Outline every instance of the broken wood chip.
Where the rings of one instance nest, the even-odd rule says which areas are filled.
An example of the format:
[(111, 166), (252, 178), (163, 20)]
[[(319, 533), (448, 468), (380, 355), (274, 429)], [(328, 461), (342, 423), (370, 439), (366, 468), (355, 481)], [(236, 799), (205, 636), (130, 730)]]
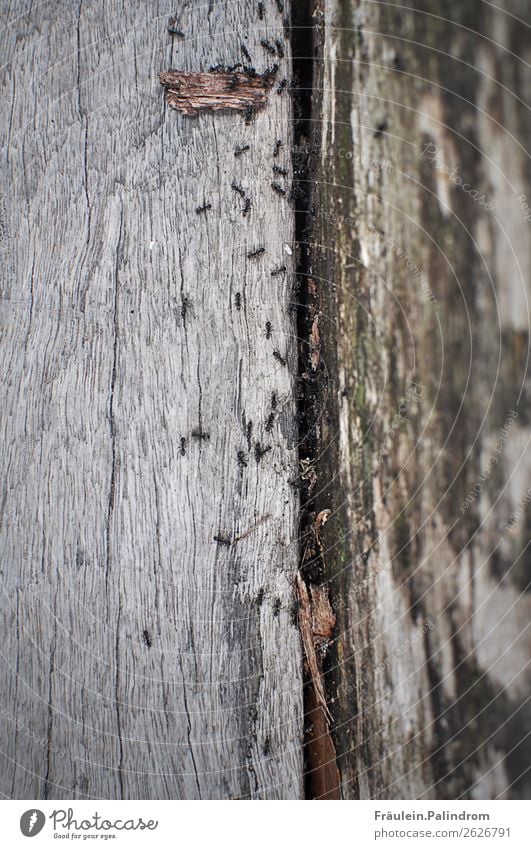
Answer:
[(218, 70), (198, 73), (170, 70), (159, 73), (160, 82), (166, 91), (166, 99), (169, 106), (187, 115), (195, 115), (201, 111), (235, 110), (244, 111), (261, 109), (266, 104), (269, 92), (273, 85), (276, 69), (274, 68), (261, 75), (246, 69), (239, 71)]
[(319, 325), (320, 314), (318, 313), (313, 320), (309, 338), (310, 356), (310, 361), (313, 371), (317, 370), (321, 361), (321, 341)]
[(315, 648), (320, 649), (332, 639), (334, 629), (336, 625), (336, 617), (330, 604), (327, 588), (321, 587), (315, 587), (310, 584), (311, 608), (311, 616), (312, 634)]
[(308, 671), (315, 693), (317, 701), (320, 705), (329, 723), (332, 719), (325, 694), (322, 667), (317, 652), (321, 647), (331, 636), (336, 623), (335, 616), (329, 602), (326, 590), (313, 587), (308, 588), (300, 573), (297, 573), (296, 579), (299, 605), (298, 609), (299, 625)]
[(318, 543), (321, 545), (321, 540), (320, 535), (321, 529), (326, 523), (329, 519), (332, 513), (331, 509), (324, 509), (319, 512), (316, 517), (314, 523), (315, 535)]

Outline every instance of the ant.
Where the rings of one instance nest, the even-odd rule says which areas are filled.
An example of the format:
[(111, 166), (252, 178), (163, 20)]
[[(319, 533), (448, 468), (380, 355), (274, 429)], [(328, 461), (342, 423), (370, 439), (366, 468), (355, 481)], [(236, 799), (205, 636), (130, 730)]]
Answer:
[(287, 271), (287, 267), (284, 265), (281, 266), (276, 268), (271, 271), (271, 276), (275, 277), (280, 275)]
[(182, 296), (181, 315), (182, 319), (185, 320), (187, 313), (188, 310), (191, 304), (191, 302), (189, 298), (185, 296), (183, 298)]
[(280, 94), (286, 89), (288, 82), (287, 78), (284, 78), (279, 84), (278, 88), (277, 89), (277, 93)]
[(263, 2), (258, 2), (258, 16), (260, 20), (263, 20), (265, 11), (264, 4)]
[(185, 437), (181, 437), (180, 442), (180, 453), (183, 457), (186, 453), (186, 439)]
[(230, 187), (242, 197), (244, 198), (246, 197), (245, 190), (240, 186), (235, 183), (232, 183)]
[(297, 625), (298, 621), (299, 612), (301, 605), (298, 599), (292, 603), (290, 610), (290, 615), (291, 621), (293, 625)]
[(247, 425), (246, 432), (248, 447), (249, 451), (251, 448), (251, 440), (252, 436), (253, 422), (249, 421)]
[(247, 254), (247, 258), (250, 259), (255, 258), (259, 256), (264, 253), (265, 253), (265, 247), (261, 247), (252, 251)]
[(260, 42), (261, 46), (265, 49), (272, 55), (276, 55), (277, 52), (275, 46), (265, 39), (261, 39)]
[(276, 63), (271, 66), (271, 68), (267, 68), (264, 72), (263, 76), (266, 77), (274, 77), (277, 73), (279, 69), (279, 67), (278, 63)]
[(272, 326), (270, 321), (267, 321), (265, 326), (266, 330), (266, 338), (269, 339), (271, 338)]
[(287, 169), (275, 164), (272, 168), (273, 172), (283, 176), (287, 176), (289, 174), (288, 173)]
[(185, 37), (185, 33), (175, 28), (176, 21), (176, 17), (171, 17), (168, 22), (167, 29), (170, 35), (179, 37), (183, 38)]
[(245, 455), (244, 451), (240, 450), (237, 452), (237, 456), (238, 464), (241, 468), (247, 467), (248, 464), (246, 458), (245, 460)]
[(282, 604), (280, 599), (277, 598), (274, 603), (273, 610), (273, 615), (277, 618), (279, 614), (281, 609)]
[(234, 154), (235, 156), (239, 156), (250, 149), (250, 145), (245, 145), (235, 149)]
[(250, 63), (252, 62), (251, 56), (246, 46), (243, 43), (239, 46), (241, 47), (241, 51), (247, 61)]
[(271, 432), (273, 427), (275, 416), (273, 412), (269, 414), (268, 419), (265, 426), (265, 431), (267, 432)]
[(201, 427), (198, 428), (193, 430), (191, 434), (193, 438), (204, 441), (208, 441), (210, 438), (210, 434), (208, 433), (203, 432)]
[(229, 547), (232, 545), (232, 541), (227, 537), (223, 536), (220, 534), (217, 535), (212, 538), (216, 542), (220, 545)]
[(278, 362), (283, 366), (286, 366), (287, 362), (277, 349), (273, 353), (273, 355)]
[(276, 39), (275, 42), (277, 53), (279, 57), (280, 58), (284, 58), (284, 47), (282, 42), (278, 39)]
[(271, 446), (262, 446), (260, 442), (255, 443), (255, 458), (257, 463), (259, 463), (261, 459), (267, 452), (271, 450)]
[(375, 138), (379, 138), (384, 134), (388, 127), (388, 123), (386, 118), (384, 118), (384, 120), (379, 123), (376, 128), (373, 134)]
[(235, 305), (237, 310), (241, 310), (241, 294), (242, 293), (238, 292), (235, 295)]
[(277, 405), (277, 397), (275, 392), (273, 392), (271, 396), (271, 409), (274, 410), (276, 409)]
[(277, 140), (275, 144), (273, 155), (275, 158), (278, 157), (279, 152), (281, 147), (283, 146), (283, 142), (281, 140)]
[(196, 208), (196, 213), (199, 214), (203, 213), (211, 209), (212, 207), (213, 206), (209, 203), (204, 203), (203, 205)]
[(279, 183), (274, 181), (271, 184), (272, 189), (278, 194), (282, 196), (286, 196), (286, 189), (283, 188)]
[(242, 213), (244, 217), (246, 216), (249, 211), (251, 207), (251, 202), (250, 198), (245, 198), (244, 209), (243, 207)]

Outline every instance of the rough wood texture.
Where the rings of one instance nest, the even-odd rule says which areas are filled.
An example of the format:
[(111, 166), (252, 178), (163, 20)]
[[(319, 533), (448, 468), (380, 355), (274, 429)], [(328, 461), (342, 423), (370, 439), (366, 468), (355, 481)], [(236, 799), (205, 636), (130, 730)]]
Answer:
[[(295, 338), (288, 308), (294, 220), (285, 198), (270, 189), (273, 161), (289, 166), (289, 154), (272, 159), (277, 139), (290, 149), (291, 113), (289, 92), (273, 96), (251, 125), (236, 114), (201, 115), (192, 121), (166, 108), (158, 74), (170, 66), (193, 72), (240, 61), (244, 42), (259, 73), (272, 62), (259, 39), (284, 39), (282, 17), (273, 3), (259, 22), (255, 0), (231, 3), (62, 1), (51, 4), (2, 3), (3, 184), (9, 186), (1, 201), (2, 317), (2, 675), (0, 793), (15, 798), (299, 798), (302, 792), (302, 651), (291, 609), (298, 558), (296, 493), (287, 483), (297, 472), (294, 403)], [(172, 39), (166, 29), (171, 13), (185, 37)], [(253, 203), (244, 218), (244, 201), (230, 186), (235, 181)], [(280, 73), (288, 77), (290, 58), (287, 43)], [(287, 265), (287, 275), (270, 276), (272, 268)], [(233, 150), (247, 143), (250, 149), (236, 158)], [(228, 547), (214, 537), (239, 541)]]
[(408, 4), (324, 0), (315, 4), (314, 19), (319, 28), (316, 88), (323, 94), (315, 103), (312, 141), (314, 188), (310, 306), (319, 322), (322, 394), (317, 406), (319, 446), (315, 508), (334, 510), (322, 533), (332, 602), (339, 621), (335, 656), (327, 670), (344, 798), (525, 797), (529, 760), (528, 658), (529, 642), (529, 508), (525, 509), (530, 466), (526, 373), (530, 266), (528, 209), (529, 169), (526, 151), (531, 129), (524, 100), (530, 89), (528, 29), (513, 16), (529, 14), (528, 4), (453, 3), (417, 2)]
[(160, 78), (161, 84), (165, 87), (167, 103), (174, 109), (188, 115), (194, 115), (201, 111), (250, 110), (250, 117), (254, 117), (254, 112), (264, 107), (267, 102), (269, 91), (274, 83), (275, 73), (267, 73), (262, 75), (235, 71), (227, 72), (188, 73), (172, 69), (161, 73)]
[(298, 614), (300, 631), (304, 650), (307, 679), (305, 683), (305, 773), (307, 794), (314, 798), (331, 800), (340, 798), (340, 782), (334, 745), (329, 729), (332, 719), (327, 702), (324, 687), (323, 661), (336, 624), (336, 618), (330, 606), (327, 589), (323, 588), (307, 587), (306, 582), (298, 575)]

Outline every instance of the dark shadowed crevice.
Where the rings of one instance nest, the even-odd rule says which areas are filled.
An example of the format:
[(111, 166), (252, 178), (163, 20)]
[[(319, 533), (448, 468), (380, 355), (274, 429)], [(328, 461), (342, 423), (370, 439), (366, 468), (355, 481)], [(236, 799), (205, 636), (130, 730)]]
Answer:
[(319, 449), (318, 427), (320, 400), (323, 394), (323, 373), (316, 365), (317, 305), (316, 285), (311, 275), (311, 267), (314, 195), (311, 178), (313, 100), (314, 96), (316, 35), (313, 0), (293, 3), (292, 22), (294, 138), (293, 159), (294, 176), (292, 198), (294, 204), (297, 253), (296, 276), (292, 294), (293, 308), (296, 312), (298, 345), (297, 412), (299, 439), (299, 476), (296, 482), (300, 493), (300, 567), (299, 618), (306, 658), (304, 676), (304, 737), (305, 797), (309, 799), (339, 799), (339, 777), (334, 746), (330, 732), (324, 668), (325, 641), (322, 636), (316, 602), (320, 597), (318, 587), (326, 578), (323, 552), (319, 539), (320, 515), (314, 496), (317, 481), (315, 471)]

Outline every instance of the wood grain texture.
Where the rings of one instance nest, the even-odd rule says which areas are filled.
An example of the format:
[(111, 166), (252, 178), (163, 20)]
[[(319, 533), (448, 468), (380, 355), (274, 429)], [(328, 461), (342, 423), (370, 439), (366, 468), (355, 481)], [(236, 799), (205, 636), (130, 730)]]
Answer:
[(194, 115), (201, 111), (249, 110), (249, 118), (254, 117), (254, 113), (266, 105), (269, 92), (274, 83), (275, 73), (260, 74), (247, 72), (235, 71), (228, 72), (220, 71), (201, 73), (192, 73), (171, 69), (160, 74), (160, 80), (166, 91), (166, 100), (169, 106), (184, 114)]
[[(294, 219), (286, 199), (270, 189), (276, 139), (291, 147), (290, 93), (271, 93), (269, 104), (249, 126), (236, 114), (201, 115), (192, 121), (165, 107), (158, 73), (172, 66), (191, 72), (240, 61), (244, 42), (259, 73), (272, 63), (259, 39), (284, 39), (282, 17), (273, 3), (259, 22), (255, 2), (120, 2), (62, 0), (34, 8), (30, 2), (2, 3), (3, 186), (0, 234), (2, 269), (2, 500), (1, 795), (16, 798), (300, 798), (302, 791), (302, 651), (291, 611), (298, 558), (296, 493), (287, 482), (298, 473), (294, 403), (295, 335), (288, 308)], [(233, 181), (253, 202), (245, 218)], [(166, 29), (171, 14), (185, 37), (172, 39)], [(280, 72), (288, 76), (291, 59), (287, 42)], [(240, 539), (230, 547), (213, 540), (217, 536)], [(273, 392), (277, 398), (274, 419), (267, 430)], [(288, 274), (271, 277), (270, 270), (286, 264)], [(250, 149), (236, 158), (233, 150), (247, 143)]]
[(525, 100), (530, 85), (526, 28), (511, 15), (529, 15), (525, 4), (450, 3), (415, 2), (406, 10), (399, 4), (324, 0), (315, 4), (314, 19), (319, 28), (312, 143), (314, 188), (310, 306), (319, 322), (322, 392), (316, 410), (319, 445), (314, 510), (333, 509), (322, 535), (332, 603), (338, 619), (336, 658), (328, 663), (328, 683), (344, 798), (465, 798), (526, 797), (529, 733), (529, 508), (523, 504), (529, 484), (529, 390), (526, 373), (529, 337), (529, 225), (520, 195), (529, 196), (528, 141), (531, 133)]

